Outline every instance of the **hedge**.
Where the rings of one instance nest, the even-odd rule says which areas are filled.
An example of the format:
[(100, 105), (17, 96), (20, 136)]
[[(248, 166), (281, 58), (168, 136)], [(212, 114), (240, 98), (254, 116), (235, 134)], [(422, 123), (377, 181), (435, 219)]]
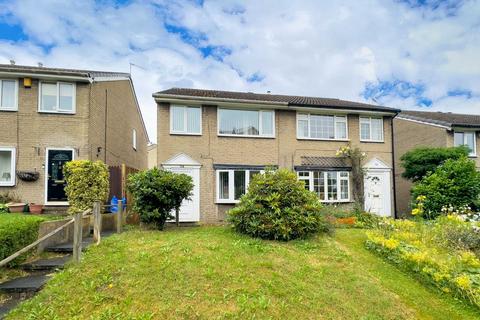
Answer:
[[(41, 217), (17, 214), (0, 214), (0, 261), (33, 242), (38, 238), (39, 224), (47, 219)], [(13, 265), (17, 264), (25, 260), (26, 255), (24, 255), (10, 263)]]

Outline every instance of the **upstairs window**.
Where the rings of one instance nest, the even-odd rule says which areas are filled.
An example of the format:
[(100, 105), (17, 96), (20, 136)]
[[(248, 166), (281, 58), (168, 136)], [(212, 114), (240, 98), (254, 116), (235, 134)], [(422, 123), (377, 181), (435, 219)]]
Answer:
[(170, 106), (170, 133), (173, 134), (200, 135), (201, 135), (201, 107), (183, 106), (175, 105)]
[(218, 135), (231, 136), (262, 137), (274, 137), (274, 129), (275, 125), (274, 118), (274, 110), (247, 110), (225, 109), (218, 109)]
[(470, 151), (469, 156), (476, 156), (476, 141), (475, 132), (454, 132), (454, 146), (460, 146), (464, 145), (468, 147)]
[(15, 186), (15, 148), (4, 147), (0, 147), (0, 186)]
[(64, 113), (75, 113), (75, 104), (76, 88), (75, 84), (71, 83), (57, 82), (40, 82), (39, 97), (40, 97), (39, 108), (39, 112)]
[(348, 138), (347, 131), (347, 116), (321, 115), (299, 113), (297, 116), (297, 138), (302, 139), (334, 140), (345, 140)]
[(0, 79), (0, 110), (10, 111), (14, 111), (18, 110), (17, 105), (18, 88), (16, 80), (4, 79)]
[(382, 142), (384, 141), (383, 124), (383, 118), (367, 117), (360, 117), (360, 141)]

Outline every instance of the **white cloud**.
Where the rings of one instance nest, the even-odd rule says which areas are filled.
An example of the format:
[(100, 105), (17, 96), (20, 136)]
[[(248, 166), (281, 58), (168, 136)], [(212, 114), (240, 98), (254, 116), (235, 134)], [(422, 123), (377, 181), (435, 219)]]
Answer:
[[(138, 0), (123, 6), (107, 1), (100, 2), (88, 1), (73, 2), (41, 1), (26, 0), (0, 5), (0, 13), (8, 23), (19, 23), (28, 37), (25, 41), (0, 41), (0, 63), (13, 58), (20, 64), (34, 64), (39, 60), (50, 66), (128, 71), (130, 61), (146, 69), (133, 68), (133, 78), (151, 140), (156, 140), (156, 109), (151, 93), (173, 86), (238, 90), (292, 94), (303, 94), (361, 100), (366, 83), (400, 80), (425, 87), (422, 97), (432, 100), (432, 109), (456, 112), (480, 113), (480, 62), (480, 28), (478, 24), (480, 5), (479, 1), (468, 1), (454, 12), (443, 5), (435, 11), (426, 6), (413, 8), (402, 2), (377, 0), (321, 2), (317, 1), (207, 1), (201, 6), (191, 1), (180, 2)], [(411, 109), (418, 108), (418, 100), (413, 97), (403, 99), (393, 94), (382, 97), (380, 102), (390, 106)], [(198, 46), (226, 48), (232, 52), (221, 60), (211, 56), (204, 57)], [(458, 89), (472, 92), (471, 97), (465, 95), (447, 98), (447, 92)], [(176, 26), (178, 33), (169, 33), (164, 24)], [(187, 34), (181, 35), (182, 30), (189, 30), (195, 37), (189, 41)], [(262, 81), (250, 82), (246, 79), (255, 74)]]

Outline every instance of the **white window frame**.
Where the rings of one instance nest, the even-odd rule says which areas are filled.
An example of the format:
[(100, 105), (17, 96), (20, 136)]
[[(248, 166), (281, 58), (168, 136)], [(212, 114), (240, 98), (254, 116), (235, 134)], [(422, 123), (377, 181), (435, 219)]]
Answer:
[[(234, 191), (235, 191), (234, 184), (234, 171), (245, 171), (245, 178), (246, 192), (248, 191), (248, 187), (250, 183), (250, 171), (259, 171), (261, 175), (264, 173), (264, 169), (245, 169), (240, 168), (236, 169), (220, 169), (216, 170), (216, 203), (232, 204), (239, 203), (239, 200), (234, 200), (235, 196)], [(228, 189), (229, 199), (220, 199), (220, 183), (219, 178), (221, 172), (228, 172)]]
[[(181, 105), (177, 105), (173, 104), (169, 106), (170, 120), (170, 134), (175, 135), (188, 135), (201, 136), (202, 134), (202, 114), (203, 108), (201, 106)], [(186, 109), (188, 108), (196, 108), (200, 109), (200, 127), (199, 125), (200, 131), (196, 133), (187, 132), (187, 122), (188, 122)], [(174, 130), (173, 123), (173, 115), (172, 108), (174, 107), (179, 108), (183, 108), (184, 110), (184, 130), (180, 131)]]
[[(276, 118), (274, 109), (248, 109), (217, 107), (217, 135), (225, 137), (240, 137), (251, 138), (275, 138), (276, 130), (275, 131), (276, 125)], [(224, 134), (220, 133), (220, 110), (226, 110), (249, 111), (259, 111), (259, 135), (253, 135), (231, 134)], [(271, 112), (273, 120), (272, 127), (272, 134), (262, 134), (263, 130), (263, 125), (262, 116), (263, 112)]]
[(467, 156), (472, 157), (476, 157), (477, 155), (477, 150), (476, 146), (477, 142), (476, 131), (470, 130), (460, 130), (462, 131), (457, 130), (455, 131), (454, 132), (453, 140), (454, 142), (454, 146), (457, 147), (457, 145), (455, 145), (455, 133), (459, 133), (463, 134), (463, 145), (467, 146), (466, 143), (466, 133), (473, 134), (473, 148), (472, 152)]
[[(324, 199), (320, 199), (321, 202), (326, 203), (344, 203), (351, 202), (351, 192), (350, 171), (342, 171), (310, 170), (301, 170), (297, 172), (297, 176), (298, 180), (302, 181), (309, 180), (309, 190), (314, 192), (314, 171), (324, 172), (323, 182), (324, 190)], [(337, 188), (337, 199), (331, 200), (328, 199), (328, 172), (336, 172)], [(341, 196), (341, 180), (345, 180), (348, 181), (348, 195), (347, 199), (339, 199)], [(308, 176), (300, 176), (300, 172), (308, 172)], [(341, 173), (347, 173), (347, 177), (341, 177)]]
[(12, 147), (0, 147), (0, 151), (7, 151), (11, 152), (11, 177), (10, 181), (4, 182), (6, 181), (0, 181), (0, 186), (15, 186), (16, 184), (16, 148)]
[[(370, 117), (360, 116), (359, 119), (359, 138), (361, 142), (384, 142), (385, 138), (384, 125), (384, 121), (383, 117)], [(381, 119), (382, 128), (381, 130), (382, 134), (382, 138), (381, 140), (377, 140), (371, 139), (372, 135), (372, 127), (371, 120), (373, 119)], [(369, 139), (362, 139), (362, 131), (361, 126), (362, 122), (364, 123), (368, 123), (369, 125)]]
[[(0, 111), (18, 111), (18, 81), (17, 79), (13, 79), (3, 78), (1, 79), (0, 80)], [(15, 83), (15, 88), (14, 107), (12, 108), (3, 107), (1, 104), (3, 102), (1, 101), (3, 92), (2, 93), (3, 87), (3, 81), (14, 81)]]
[(132, 146), (134, 150), (137, 150), (137, 134), (136, 129), (132, 129)]
[[(38, 113), (48, 113), (69, 114), (76, 114), (76, 83), (72, 82), (52, 81), (39, 81), (38, 90)], [(56, 84), (56, 105), (55, 110), (42, 110), (42, 86), (44, 83), (49, 84)], [(73, 87), (72, 106), (72, 110), (60, 109), (59, 103), (60, 97), (60, 84), (65, 84), (72, 85)]]
[[(323, 114), (312, 113), (300, 112), (296, 112), (296, 133), (297, 139), (302, 140), (309, 140), (330, 141), (349, 141), (348, 117), (347, 115)], [(311, 115), (316, 116), (334, 116), (334, 132), (335, 138), (331, 139), (327, 138), (319, 138), (311, 137)], [(346, 130), (346, 138), (336, 138), (337, 132), (337, 122), (345, 122)], [(307, 120), (308, 137), (304, 137), (300, 135), (300, 130), (299, 121), (302, 120)], [(341, 118), (345, 120), (345, 121), (339, 119)]]

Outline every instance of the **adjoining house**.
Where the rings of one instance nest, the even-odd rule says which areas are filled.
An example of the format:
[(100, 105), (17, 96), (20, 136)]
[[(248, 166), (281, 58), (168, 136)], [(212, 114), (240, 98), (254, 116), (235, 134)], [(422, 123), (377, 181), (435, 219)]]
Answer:
[(296, 171), (307, 188), (317, 193), (322, 202), (334, 204), (347, 204), (352, 203), (350, 166), (336, 155), (336, 151), (349, 143), (354, 147), (358, 147), (367, 154), (364, 164), (366, 172), (365, 186), (366, 209), (382, 216), (393, 216), (393, 185), (392, 120), (400, 110), (381, 106), (326, 98), (174, 88), (152, 94), (158, 105), (158, 160), (158, 166), (172, 171), (185, 173), (193, 177), (195, 185), (192, 199), (183, 204), (180, 215), (180, 221), (200, 221), (206, 223), (214, 223), (224, 220), (226, 211), (232, 207), (246, 191), (251, 177), (269, 166), (288, 168)]
[(121, 164), (138, 169), (147, 168), (147, 147), (148, 137), (139, 107), (130, 75), (126, 73), (64, 69), (0, 64), (0, 193), (13, 191), (23, 202), (31, 202), (48, 206), (63, 206), (68, 204), (64, 190), (65, 183), (62, 167), (65, 162), (74, 159), (102, 160), (112, 167)]
[(478, 151), (480, 148), (479, 136), (480, 132), (480, 115), (458, 114), (453, 113), (414, 111), (402, 111), (394, 120), (395, 167), (396, 199), (396, 212), (403, 216), (408, 214), (411, 210), (411, 197), (410, 192), (412, 184), (409, 180), (405, 179), (401, 176), (404, 170), (401, 166), (400, 157), (408, 151), (418, 147), (450, 147), (454, 146), (467, 145), (470, 150), (470, 156), (476, 163), (477, 167), (480, 171), (480, 160), (478, 156)]

